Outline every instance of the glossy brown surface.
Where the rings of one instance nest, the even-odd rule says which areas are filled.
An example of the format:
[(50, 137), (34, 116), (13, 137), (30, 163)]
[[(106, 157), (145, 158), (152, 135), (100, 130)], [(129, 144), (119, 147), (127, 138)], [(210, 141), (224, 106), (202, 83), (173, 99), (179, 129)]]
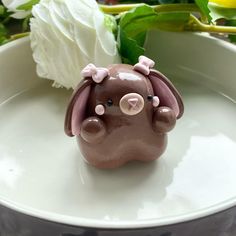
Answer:
[[(183, 104), (180, 96), (169, 80), (159, 72), (152, 69), (148, 77), (134, 70), (132, 66), (122, 64), (109, 66), (109, 75), (100, 83), (93, 82), (91, 78), (85, 78), (76, 89), (72, 96), (66, 115), (65, 126), (65, 132), (70, 136), (76, 135), (82, 154), (89, 163), (100, 168), (115, 168), (121, 166), (130, 160), (149, 161), (156, 159), (164, 152), (167, 144), (167, 132), (174, 128), (177, 118), (181, 117), (183, 113)], [(97, 105), (102, 105), (105, 110), (104, 114), (100, 115), (96, 114), (95, 110)], [(160, 101), (159, 107), (154, 107), (152, 97), (157, 95)]]

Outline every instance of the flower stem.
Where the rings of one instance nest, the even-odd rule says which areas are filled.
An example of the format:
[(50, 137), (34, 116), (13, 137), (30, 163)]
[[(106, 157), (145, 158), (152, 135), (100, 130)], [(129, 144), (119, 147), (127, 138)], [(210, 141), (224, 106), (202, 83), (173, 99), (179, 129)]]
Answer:
[(219, 33), (234, 34), (236, 34), (236, 27), (224, 26), (212, 25), (204, 24), (198, 20), (195, 16), (191, 15), (190, 14), (190, 19), (189, 23), (185, 26), (184, 30), (188, 31), (199, 32)]
[[(197, 19), (194, 15), (190, 15), (190, 18), (188, 23), (184, 26), (182, 30), (180, 29), (176, 29), (176, 31), (185, 31), (200, 32), (219, 33), (236, 34), (236, 27), (225, 26), (221, 26), (210, 24), (204, 23), (208, 21), (204, 19), (204, 15), (201, 11), (196, 4), (163, 4), (161, 5), (157, 5), (151, 6), (155, 11), (159, 13), (176, 12), (196, 12), (200, 13), (203, 20), (203, 22)], [(109, 14), (120, 14), (133, 9), (133, 8), (144, 5), (142, 4), (121, 4), (109, 6), (107, 5), (103, 5), (99, 4), (100, 8), (104, 13)], [(173, 29), (169, 28), (170, 31), (175, 31), (174, 27)]]
[[(159, 13), (162, 12), (200, 12), (200, 10), (196, 4), (163, 4), (161, 5), (157, 5), (151, 6), (155, 11)], [(109, 6), (110, 5), (105, 5), (99, 4), (100, 8), (104, 13), (109, 14), (117, 14), (128, 11), (136, 7), (144, 5), (142, 4), (121, 4)]]
[(16, 40), (17, 39), (25, 37), (29, 35), (29, 32), (24, 32), (26, 33), (22, 33), (11, 35), (10, 37), (10, 41)]

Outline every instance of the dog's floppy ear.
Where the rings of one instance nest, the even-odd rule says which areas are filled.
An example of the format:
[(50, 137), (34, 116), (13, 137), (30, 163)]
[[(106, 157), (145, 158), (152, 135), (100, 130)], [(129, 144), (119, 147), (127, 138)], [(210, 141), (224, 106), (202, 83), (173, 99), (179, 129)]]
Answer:
[(65, 122), (64, 126), (65, 132), (68, 136), (80, 135), (80, 129), (82, 121), (85, 119), (86, 107), (91, 88), (92, 80), (87, 78), (84, 78), (79, 84), (74, 91), (68, 105), (65, 118)]
[(166, 106), (170, 108), (175, 112), (176, 116), (177, 119), (181, 117), (182, 116), (184, 111), (184, 107), (183, 102), (181, 96), (174, 86), (163, 74), (158, 71), (151, 69), (149, 74), (148, 77), (152, 85), (154, 92), (155, 95), (159, 97), (160, 102), (160, 106)]

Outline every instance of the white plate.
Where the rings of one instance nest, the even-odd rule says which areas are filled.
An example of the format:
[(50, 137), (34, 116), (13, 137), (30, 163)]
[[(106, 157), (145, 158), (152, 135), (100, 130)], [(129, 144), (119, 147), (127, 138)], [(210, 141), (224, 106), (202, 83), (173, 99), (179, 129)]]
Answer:
[(235, 73), (236, 47), (215, 39), (200, 35), (156, 32), (150, 35), (147, 45), (147, 54), (158, 62), (157, 68), (168, 75), (182, 93), (185, 105), (185, 114), (177, 124), (176, 129), (170, 133), (168, 149), (160, 160), (146, 164), (132, 163), (116, 170), (99, 170), (84, 163), (75, 140), (66, 136), (63, 130), (64, 114), (71, 91), (52, 88), (50, 82), (37, 78), (27, 38), (16, 41), (0, 48), (0, 204), (30, 215), (66, 224), (103, 228), (138, 228), (171, 224), (205, 216), (236, 205), (236, 127), (235, 123), (236, 111), (235, 101), (236, 83)]

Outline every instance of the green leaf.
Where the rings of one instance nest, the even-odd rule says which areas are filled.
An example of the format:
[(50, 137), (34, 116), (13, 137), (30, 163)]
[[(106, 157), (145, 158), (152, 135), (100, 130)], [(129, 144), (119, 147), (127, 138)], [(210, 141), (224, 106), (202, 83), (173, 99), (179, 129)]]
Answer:
[(126, 13), (122, 15), (122, 17), (120, 21), (120, 25), (123, 27), (124, 27), (128, 24), (133, 20), (139, 18), (141, 18), (148, 15), (153, 14), (155, 15), (156, 13), (149, 5), (143, 4), (139, 6), (132, 9)]
[(29, 27), (30, 19), (32, 16), (31, 14), (29, 15), (23, 20), (22, 25), (22, 32), (24, 32), (29, 31), (30, 25)]
[(146, 41), (146, 37), (147, 33), (148, 32), (144, 31), (140, 33), (135, 36), (135, 41), (136, 41), (138, 45), (144, 45), (145, 41)]
[(123, 15), (120, 20), (120, 24), (121, 29), (123, 29), (129, 37), (133, 37), (135, 39), (139, 34), (151, 29), (159, 29), (175, 31), (181, 31), (185, 28), (183, 27), (189, 20), (189, 18), (190, 14), (188, 13), (177, 12), (165, 13), (157, 13), (153, 8), (149, 6), (144, 4), (144, 5), (137, 7), (129, 12)]
[(189, 21), (190, 17), (190, 13), (183, 13), (177, 12), (174, 12), (170, 13), (161, 13), (157, 16), (156, 20), (152, 26), (151, 29), (159, 29), (167, 31), (184, 31), (185, 27), (185, 26)]
[[(138, 57), (144, 53), (143, 45), (145, 41), (146, 37), (147, 26), (148, 22), (152, 20), (153, 16), (155, 19), (156, 15), (154, 10), (150, 7), (146, 5), (141, 6), (133, 9), (126, 13), (122, 15), (119, 22), (118, 35), (118, 47), (122, 58), (124, 63), (134, 64), (138, 61)], [(140, 26), (140, 19), (143, 22)]]
[(3, 24), (1, 22), (0, 25), (0, 37), (5, 37), (7, 34), (7, 30)]
[(210, 13), (211, 13), (209, 8), (208, 7), (208, 0), (195, 0), (195, 2), (198, 6), (203, 14), (207, 17), (209, 22), (213, 21), (212, 20), (212, 18)]
[(143, 47), (145, 40), (147, 31), (153, 29), (158, 29), (174, 31), (183, 31), (186, 24), (189, 20), (190, 13), (171, 12), (173, 13), (158, 13), (150, 6), (144, 4), (137, 7), (122, 15), (119, 22), (118, 37), (118, 46), (120, 49), (121, 56), (127, 61), (133, 64), (137, 62), (140, 55), (144, 53), (144, 49)]
[(214, 21), (218, 19), (225, 18), (223, 19), (233, 20), (231, 19), (236, 19), (236, 10), (235, 8), (231, 8), (223, 7), (222, 6), (215, 3), (211, 3), (211, 1), (208, 5), (209, 9), (211, 10), (211, 14), (213, 21)]
[[(227, 20), (226, 23), (227, 26), (236, 26), (236, 20)], [(228, 35), (229, 39), (232, 43), (236, 43), (236, 35), (229, 35), (229, 37)]]
[(32, 9), (32, 7), (38, 3), (39, 3), (39, 0), (30, 0), (30, 1), (26, 3), (21, 5), (18, 7), (17, 6), (17, 10), (23, 10), (28, 11)]
[(145, 0), (147, 1), (139, 0), (134, 0), (136, 1), (128, 0), (119, 0), (118, 2), (121, 4), (126, 4), (135, 3), (133, 2), (137, 3), (141, 3), (145, 2), (150, 5), (153, 5), (160, 4), (160, 1), (158, 0)]
[(0, 24), (0, 45), (4, 44), (4, 43), (8, 42), (7, 35), (8, 32), (5, 26), (1, 23)]
[(118, 46), (119, 52), (121, 56), (123, 63), (132, 64), (133, 64), (137, 63), (138, 59), (138, 57), (144, 53), (144, 48), (138, 45), (138, 43), (133, 39), (127, 36), (125, 32), (121, 29), (119, 29), (118, 32)]
[(3, 5), (0, 5), (0, 16), (4, 15), (5, 11), (5, 9)]

